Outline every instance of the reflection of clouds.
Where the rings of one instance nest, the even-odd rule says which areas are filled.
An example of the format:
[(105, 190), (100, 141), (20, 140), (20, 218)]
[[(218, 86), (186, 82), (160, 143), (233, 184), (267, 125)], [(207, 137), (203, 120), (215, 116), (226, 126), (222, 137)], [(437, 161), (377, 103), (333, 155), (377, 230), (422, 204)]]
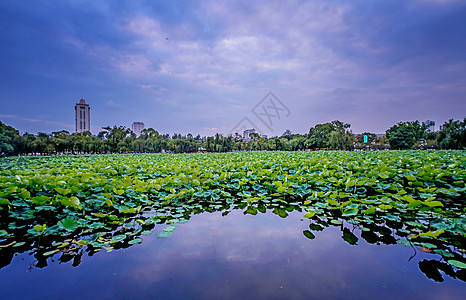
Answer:
[[(155, 295), (166, 298), (227, 299), (256, 299), (282, 298), (291, 299), (318, 298), (386, 298), (419, 298), (419, 290), (438, 289), (434, 282), (424, 279), (416, 264), (428, 254), (418, 253), (412, 261), (407, 261), (412, 254), (412, 248), (397, 246), (380, 246), (370, 245), (360, 238), (357, 246), (352, 246), (343, 241), (340, 227), (329, 227), (315, 234), (315, 239), (309, 240), (302, 234), (303, 230), (308, 230), (309, 220), (299, 221), (303, 213), (293, 212), (285, 220), (269, 212), (255, 216), (245, 215), (239, 210), (222, 217), (220, 212), (195, 215), (188, 222), (177, 227), (170, 239), (160, 239), (152, 235), (144, 237), (144, 242), (126, 251), (130, 252), (123, 261), (125, 271), (119, 282), (127, 288), (136, 289), (139, 296), (151, 297)], [(461, 295), (461, 289), (449, 286), (445, 290), (445, 295)], [(346, 225), (351, 231), (353, 226)]]
[[(102, 251), (91, 257), (85, 257), (79, 268), (71, 268), (70, 264), (51, 264), (47, 269), (24, 273), (27, 263), (18, 261), (24, 266), (17, 269), (0, 269), (0, 280), (4, 283), (0, 292), (0, 299), (21, 298), (37, 298), (37, 292), (43, 298), (55, 298), (66, 293), (79, 294), (80, 298), (167, 299), (269, 299), (273, 298), (290, 299), (327, 299), (332, 298), (375, 299), (460, 299), (464, 292), (464, 282), (447, 280), (440, 285), (425, 278), (418, 268), (418, 262), (424, 259), (432, 259), (431, 254), (420, 252), (408, 263), (409, 258), (413, 253), (411, 248), (397, 245), (389, 246), (370, 245), (360, 239), (357, 246), (351, 246), (342, 240), (342, 233), (339, 227), (330, 227), (315, 233), (315, 239), (309, 240), (301, 233), (308, 228), (309, 220), (299, 221), (303, 213), (295, 212), (283, 219), (269, 212), (255, 216), (243, 215), (241, 211), (234, 211), (222, 218), (220, 213), (206, 213), (192, 216), (188, 223), (179, 225), (170, 238), (156, 238), (155, 234), (143, 237), (144, 243), (110, 253)], [(30, 289), (21, 288), (25, 280), (30, 285)], [(159, 232), (163, 226), (157, 226), (153, 232)], [(351, 230), (352, 226), (345, 224)]]
[(325, 231), (318, 235), (315, 241), (309, 241), (302, 235), (302, 231), (306, 229), (308, 222), (299, 221), (300, 213), (293, 213), (290, 217), (283, 219), (270, 213), (257, 216), (244, 216), (241, 211), (235, 211), (222, 218), (221, 213), (194, 215), (189, 222), (178, 227), (170, 239), (166, 240), (157, 239), (152, 235), (145, 238), (143, 243), (140, 247), (143, 253), (135, 256), (139, 263), (126, 274), (134, 280), (140, 281), (153, 282), (163, 279), (167, 270), (180, 269), (187, 267), (177, 265), (182, 261), (186, 262), (210, 260), (215, 260), (215, 264), (226, 265), (246, 266), (250, 268), (254, 265), (278, 264), (287, 269), (292, 269), (301, 264), (318, 263), (319, 258), (322, 254), (327, 253), (340, 242), (330, 230)]

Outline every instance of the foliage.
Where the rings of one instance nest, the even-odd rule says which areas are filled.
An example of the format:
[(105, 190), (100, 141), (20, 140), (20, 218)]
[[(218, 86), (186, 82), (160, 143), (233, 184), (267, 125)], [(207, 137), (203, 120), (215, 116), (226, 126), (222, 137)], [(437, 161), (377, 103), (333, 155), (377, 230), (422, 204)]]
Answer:
[(1, 122), (0, 123), (0, 156), (3, 155), (8, 155), (15, 154), (15, 149), (14, 145), (15, 141), (19, 136), (19, 132), (17, 130), (10, 126), (6, 125)]
[(447, 122), (445, 122), (438, 134), (437, 141), (438, 145), (443, 149), (466, 149), (466, 118), (462, 121), (455, 121), (451, 119)]
[[(387, 132), (387, 136), (379, 139), (375, 134), (366, 132), (354, 137), (350, 130), (350, 125), (336, 120), (329, 123), (318, 124), (310, 129), (308, 134), (293, 134), (290, 130), (286, 130), (282, 135), (268, 138), (252, 133), (249, 140), (243, 140), (239, 134), (232, 136), (224, 136), (218, 133), (210, 137), (193, 136), (192, 134), (183, 135), (175, 133), (171, 138), (168, 134), (160, 134), (153, 128), (144, 129), (139, 137), (134, 136), (130, 129), (123, 126), (107, 126), (96, 136), (91, 136), (91, 132), (77, 133), (70, 133), (64, 130), (58, 131), (51, 134), (40, 133), (36, 136), (28, 133), (20, 136), (18, 131), (11, 127), (0, 123), (0, 155), (4, 156), (22, 154), (32, 155), (71, 154), (120, 153), (158, 153), (162, 152), (183, 153), (189, 153), (201, 151), (212, 152), (220, 152), (260, 150), (273, 150), (295, 151), (309, 149), (315, 150), (322, 149), (348, 150), (359, 149), (387, 149), (389, 141), (392, 149), (431, 149), (440, 147), (444, 149), (465, 149), (466, 120), (462, 122), (451, 120), (445, 124), (439, 133), (426, 131), (426, 127), (418, 122), (401, 122), (391, 127)], [(368, 135), (368, 142), (364, 144), (363, 135)]]
[[(193, 214), (205, 211), (227, 211), (240, 208), (246, 214), (256, 214), (269, 210), (281, 217), (286, 217), (290, 211), (299, 210), (310, 223), (310, 230), (314, 231), (327, 226), (340, 226), (349, 223), (361, 230), (361, 237), (370, 242), (397, 243), (428, 248), (431, 252), (444, 258), (450, 268), (462, 268), (466, 261), (464, 255), (466, 242), (465, 201), (466, 153), (462, 151), (448, 151), (350, 152), (318, 151), (314, 152), (243, 152), (220, 154), (143, 154), (38, 157), (13, 157), (0, 160), (0, 254), (3, 265), (8, 265), (15, 253), (29, 251), (34, 253), (39, 265), (46, 266), (47, 258), (58, 253), (65, 257), (76, 257), (85, 250), (90, 255), (102, 249), (110, 251), (142, 242), (142, 236), (153, 233), (160, 237), (169, 237), (178, 225), (188, 221)], [(358, 239), (353, 232), (342, 227), (344, 240), (353, 245), (357, 244)], [(305, 231), (304, 235), (311, 239), (315, 236), (311, 231)]]
[(426, 137), (427, 129), (426, 125), (421, 125), (418, 120), (411, 122), (400, 122), (394, 125), (386, 131), (386, 133), (391, 149), (396, 149), (400, 150), (407, 149), (412, 149), (414, 145), (422, 139)]
[(315, 127), (310, 129), (306, 143), (310, 148), (327, 148), (334, 149), (347, 150), (352, 149), (354, 140), (352, 133), (349, 130), (351, 124), (345, 124), (340, 121), (336, 120), (329, 123), (321, 124), (317, 124)]

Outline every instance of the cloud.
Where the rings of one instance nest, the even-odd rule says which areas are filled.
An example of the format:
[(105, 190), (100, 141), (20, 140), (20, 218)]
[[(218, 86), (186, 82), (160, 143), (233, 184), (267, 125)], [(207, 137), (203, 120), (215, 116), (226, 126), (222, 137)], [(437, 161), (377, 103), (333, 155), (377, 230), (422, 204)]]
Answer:
[(114, 109), (118, 110), (126, 108), (126, 106), (120, 104), (115, 102), (112, 100), (108, 100), (105, 105), (106, 107), (110, 109)]
[(26, 117), (18, 115), (0, 114), (0, 118), (4, 118), (8, 119), (24, 121), (35, 123), (41, 123), (51, 125), (56, 125), (67, 128), (71, 129), (75, 126), (72, 124), (61, 122), (52, 121), (40, 119)]
[(340, 87), (336, 87), (330, 92), (333, 94), (341, 96), (342, 95), (353, 95), (361, 93), (361, 91), (360, 89), (348, 88)]
[[(132, 119), (153, 119), (168, 132), (173, 125), (176, 131), (211, 133), (206, 128), (230, 127), (249, 112), (252, 101), (258, 101), (269, 91), (279, 94), (296, 114), (286, 125), (294, 132), (307, 131), (310, 122), (326, 122), (320, 118), (340, 119), (351, 118), (362, 126), (388, 126), (403, 113), (417, 115), (420, 111), (415, 107), (430, 103), (448, 102), (449, 108), (431, 110), (429, 119), (456, 117), (464, 109), (466, 54), (466, 4), (460, 1), (421, 0), (413, 1), (247, 1), (238, 2), (205, 0), (196, 2), (139, 2), (135, 4), (123, 1), (116, 5), (103, 2), (80, 5), (75, 2), (61, 2), (57, 6), (14, 3), (0, 4), (5, 14), (0, 23), (5, 30), (0, 36), (1, 42), (10, 46), (0, 49), (0, 67), (10, 72), (0, 78), (4, 83), (3, 92), (14, 97), (25, 108), (38, 94), (43, 95), (48, 91), (47, 98), (54, 105), (74, 94), (92, 95), (94, 118), (106, 124), (128, 122)], [(396, 115), (383, 114), (376, 125), (362, 122), (366, 115), (389, 111)], [(130, 102), (136, 109), (126, 114), (107, 114), (105, 109), (122, 110), (121, 104)], [(2, 112), (11, 115), (25, 115), (18, 107), (5, 103)], [(398, 113), (395, 108), (408, 99), (410, 109)]]

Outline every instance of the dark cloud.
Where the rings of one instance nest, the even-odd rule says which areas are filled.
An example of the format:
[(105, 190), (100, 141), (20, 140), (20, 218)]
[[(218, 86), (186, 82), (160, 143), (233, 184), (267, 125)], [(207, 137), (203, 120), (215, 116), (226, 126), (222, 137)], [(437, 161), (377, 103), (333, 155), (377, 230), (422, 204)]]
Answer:
[[(22, 131), (51, 131), (60, 129), (59, 124), (72, 124), (74, 103), (83, 96), (92, 106), (93, 126), (118, 125), (130, 126), (134, 120), (145, 120), (147, 126), (167, 132), (185, 132), (211, 134), (207, 128), (217, 128), (225, 133), (240, 120), (249, 114), (253, 106), (269, 91), (273, 91), (292, 111), (294, 117), (283, 121), (275, 130), (290, 129), (294, 132), (306, 132), (311, 125), (337, 119), (352, 123), (355, 131), (383, 131), (394, 123), (404, 119), (429, 118), (441, 123), (448, 118), (464, 118), (466, 89), (466, 4), (462, 1), (445, 0), (381, 1), (205, 1), (53, 1), (45, 2), (1, 1), (0, 7), (0, 67), (4, 70), (0, 75), (0, 98), (3, 114), (24, 117), (8, 120)], [(55, 123), (27, 122), (46, 111)]]

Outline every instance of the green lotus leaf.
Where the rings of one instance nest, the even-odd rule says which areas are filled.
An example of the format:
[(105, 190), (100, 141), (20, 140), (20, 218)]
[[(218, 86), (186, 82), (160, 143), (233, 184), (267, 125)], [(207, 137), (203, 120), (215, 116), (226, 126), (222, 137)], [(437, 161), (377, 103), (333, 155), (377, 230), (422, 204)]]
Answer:
[(344, 228), (343, 233), (343, 234), (342, 238), (351, 245), (356, 245), (358, 241), (358, 238), (351, 232), (346, 228)]
[(421, 236), (436, 237), (445, 232), (445, 229), (438, 231), (430, 231), (423, 233), (418, 234)]
[(32, 227), (36, 230), (36, 232), (40, 233), (44, 232), (46, 228), (46, 224), (42, 224), (44, 225), (36, 225)]
[(393, 207), (389, 205), (382, 204), (378, 206), (380, 209), (385, 210), (389, 210), (393, 208)]
[(119, 235), (113, 236), (110, 242), (113, 243), (119, 242), (125, 239), (126, 239), (127, 236), (123, 234), (121, 234)]
[(423, 203), (428, 206), (432, 208), (433, 207), (442, 207), (444, 206), (442, 202), (438, 201), (424, 201)]
[(31, 202), (37, 205), (43, 205), (49, 201), (50, 201), (50, 198), (46, 196), (37, 196), (32, 198), (31, 197)]
[(351, 216), (357, 215), (359, 211), (358, 210), (357, 208), (348, 208), (347, 210), (346, 208), (342, 214), (342, 216), (346, 217)]
[(372, 214), (376, 212), (376, 207), (371, 207), (367, 209), (361, 212), (363, 212), (363, 214)]
[(58, 222), (58, 225), (60, 229), (64, 229), (69, 232), (71, 232), (75, 231), (78, 227), (79, 225), (77, 220), (73, 218), (66, 218)]
[(163, 230), (163, 231), (168, 232), (174, 231), (173, 230), (177, 227), (175, 226), (166, 226)]
[(55, 250), (49, 251), (44, 253), (43, 255), (46, 256), (50, 256), (54, 254), (60, 250), (57, 249)]
[(128, 244), (132, 245), (141, 243), (144, 241), (140, 238), (135, 238), (135, 239), (128, 242)]
[(309, 212), (307, 213), (302, 217), (307, 218), (313, 218), (311, 217), (315, 216), (315, 212)]
[(246, 214), (257, 215), (257, 208), (253, 206), (249, 206), (247, 210), (243, 213)]
[(0, 198), (0, 205), (11, 205), (11, 204), (9, 200), (4, 198)]
[(156, 234), (156, 236), (160, 238), (165, 238), (170, 237), (173, 232), (169, 231), (170, 232), (163, 231)]
[(314, 239), (315, 237), (315, 235), (311, 232), (308, 230), (304, 230), (303, 232), (304, 236), (305, 236), (309, 239)]
[(416, 181), (416, 177), (415, 177), (411, 175), (406, 175), (405, 178), (409, 181)]
[(71, 189), (66, 188), (64, 189), (65, 188), (56, 187), (55, 190), (56, 191), (60, 194), (64, 196), (65, 196), (71, 192)]

